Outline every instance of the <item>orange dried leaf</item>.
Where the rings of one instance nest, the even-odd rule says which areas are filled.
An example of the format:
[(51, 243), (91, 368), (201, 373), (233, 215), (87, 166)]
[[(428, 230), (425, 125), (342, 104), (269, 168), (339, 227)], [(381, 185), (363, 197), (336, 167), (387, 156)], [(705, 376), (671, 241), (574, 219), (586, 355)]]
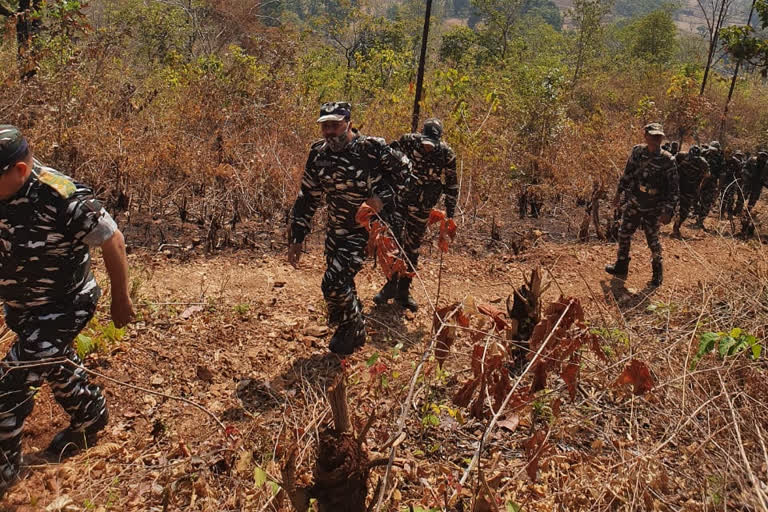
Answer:
[(367, 203), (363, 203), (359, 209), (357, 213), (355, 218), (357, 223), (361, 226), (366, 228), (366, 229), (370, 230), (371, 222), (372, 219), (376, 214), (375, 210)]
[(509, 326), (501, 311), (493, 307), (494, 306), (479, 304), (477, 308), (479, 312), (491, 318), (494, 322), (494, 327), (497, 332), (500, 332), (504, 330)]
[(428, 227), (438, 222), (442, 222), (446, 217), (444, 213), (440, 210), (432, 209), (430, 212), (428, 222)]
[(636, 395), (641, 395), (652, 390), (654, 385), (654, 380), (650, 373), (650, 371), (646, 364), (640, 361), (633, 359), (619, 376), (614, 385), (618, 387), (630, 384), (633, 386), (633, 393)]

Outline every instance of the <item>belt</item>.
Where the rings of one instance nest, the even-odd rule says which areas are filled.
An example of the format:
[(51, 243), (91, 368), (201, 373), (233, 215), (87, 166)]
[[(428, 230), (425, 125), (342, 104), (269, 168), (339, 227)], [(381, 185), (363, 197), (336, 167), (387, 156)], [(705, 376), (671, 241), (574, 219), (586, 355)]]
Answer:
[(648, 188), (642, 185), (638, 185), (638, 190), (649, 195), (655, 195), (658, 193), (658, 189)]

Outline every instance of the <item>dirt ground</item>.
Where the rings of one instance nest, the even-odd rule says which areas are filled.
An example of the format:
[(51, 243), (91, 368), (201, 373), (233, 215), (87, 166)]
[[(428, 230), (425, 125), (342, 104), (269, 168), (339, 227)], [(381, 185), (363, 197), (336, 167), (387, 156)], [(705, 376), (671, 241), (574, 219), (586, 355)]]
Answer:
[[(130, 256), (139, 318), (123, 339), (86, 359), (94, 380), (104, 387), (112, 419), (97, 446), (61, 464), (42, 463), (34, 456), (68, 420), (44, 387), (23, 435), (29, 473), (6, 497), (0, 509), (21, 511), (86, 510), (271, 510), (274, 497), (268, 485), (279, 480), (280, 441), (289, 433), (311, 445), (313, 432), (325, 417), (324, 388), (338, 367), (338, 359), (326, 352), (330, 334), (324, 322), (324, 304), (319, 288), (324, 266), (320, 233), (313, 234), (298, 271), (287, 264), (277, 229), (266, 226), (252, 248), (206, 255), (197, 248), (166, 247), (159, 251), (136, 248)], [(665, 281), (661, 288), (646, 295), (650, 271), (649, 252), (640, 233), (634, 239), (630, 275), (625, 287), (604, 273), (603, 266), (615, 258), (615, 245), (598, 241), (575, 242), (570, 220), (558, 215), (540, 220), (510, 221), (501, 227), (501, 240), (491, 240), (488, 219), (459, 221), (459, 235), (441, 263), (433, 234), (424, 250), (414, 298), (423, 306), (415, 316), (390, 305), (374, 309), (371, 299), (384, 280), (379, 269), (367, 264), (356, 280), (368, 319), (370, 341), (345, 363), (360, 378), (354, 411), (362, 417), (378, 403), (386, 410), (369, 437), (371, 450), (386, 439), (399, 408), (405, 386), (430, 337), (432, 317), (428, 302), (435, 300), (440, 276), (440, 305), (472, 297), (503, 310), (506, 299), (523, 280), (523, 273), (541, 265), (551, 286), (545, 296), (545, 304), (561, 295), (580, 298), (589, 320), (606, 327), (620, 327), (633, 310), (642, 312), (651, 304), (670, 304), (707, 287), (743, 278), (745, 270), (763, 257), (762, 245), (730, 238), (727, 225), (708, 220), (716, 229), (708, 233), (683, 228), (689, 239), (682, 241), (669, 238), (669, 227), (664, 228)], [(406, 451), (414, 462), (398, 471), (400, 484), (387, 510), (399, 510), (407, 504), (435, 505), (437, 496), (418, 473), (421, 459), (458, 477), (471, 451), (472, 435), (482, 431), (481, 424), (458, 425), (445, 415), (439, 429), (409, 431)], [(529, 504), (524, 510), (554, 510), (548, 489), (530, 484), (508, 484), (505, 492)], [(371, 391), (367, 365), (375, 354), (387, 354), (392, 394)], [(445, 388), (463, 376), (469, 341), (458, 344)], [(520, 443), (496, 439), (510, 459), (520, 458)], [(107, 296), (100, 305), (99, 322), (109, 321)], [(310, 467), (311, 447), (301, 451), (304, 468)], [(528, 245), (518, 254), (510, 248), (522, 240)], [(691, 510), (707, 509), (704, 500)]]

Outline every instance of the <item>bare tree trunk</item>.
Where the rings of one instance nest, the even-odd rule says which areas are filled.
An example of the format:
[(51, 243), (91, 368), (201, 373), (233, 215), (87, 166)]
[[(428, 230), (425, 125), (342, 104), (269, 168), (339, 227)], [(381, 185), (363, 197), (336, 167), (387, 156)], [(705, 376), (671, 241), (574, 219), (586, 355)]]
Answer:
[[(738, 75), (743, 60), (739, 59), (736, 63), (730, 86), (728, 96), (725, 105), (720, 127), (719, 138), (721, 142), (725, 142), (725, 133), (726, 125), (729, 109)], [(753, 0), (751, 6), (747, 22), (747, 26), (751, 25), (751, 21), (755, 6), (756, 0)]]
[(417, 79), (411, 126), (413, 132), (417, 132), (418, 128), (420, 113), (420, 107), (423, 85), (423, 81), (427, 48), (430, 23), (432, 3), (432, 0), (427, 0), (426, 7), (419, 64), (417, 75)]
[(700, 91), (700, 97), (704, 93), (716, 48), (719, 38), (719, 31), (724, 21), (727, 10), (727, 6), (730, 6), (730, 0), (720, 0), (720, 6), (719, 13), (716, 20), (713, 18), (714, 23), (711, 35), (707, 61)]

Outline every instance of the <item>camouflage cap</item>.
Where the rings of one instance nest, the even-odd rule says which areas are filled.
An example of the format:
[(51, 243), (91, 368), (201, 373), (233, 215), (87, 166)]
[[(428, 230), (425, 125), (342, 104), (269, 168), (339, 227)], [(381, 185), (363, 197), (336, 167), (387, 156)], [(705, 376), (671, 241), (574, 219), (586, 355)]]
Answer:
[(764, 159), (768, 158), (768, 151), (759, 151), (757, 154), (757, 156)]
[(21, 132), (17, 127), (10, 125), (0, 125), (0, 174), (4, 173), (20, 160), (26, 156), (28, 152), (28, 144)]
[(663, 136), (665, 135), (663, 129), (662, 125), (659, 123), (652, 123), (645, 125), (644, 130), (646, 134), (656, 136), (658, 135)]
[(700, 147), (694, 145), (689, 148), (689, 154), (692, 156), (696, 157), (700, 155), (701, 153), (701, 148), (698, 148)]
[(719, 150), (721, 149), (721, 146), (719, 141), (711, 141), (709, 145), (710, 147)]
[(320, 115), (316, 122), (321, 123), (329, 121), (348, 121), (351, 116), (351, 104), (347, 102), (328, 102), (321, 105)]
[(439, 144), (443, 134), (443, 129), (441, 121), (436, 118), (432, 118), (425, 121), (422, 131), (424, 137), (423, 142), (434, 146), (440, 145)]

